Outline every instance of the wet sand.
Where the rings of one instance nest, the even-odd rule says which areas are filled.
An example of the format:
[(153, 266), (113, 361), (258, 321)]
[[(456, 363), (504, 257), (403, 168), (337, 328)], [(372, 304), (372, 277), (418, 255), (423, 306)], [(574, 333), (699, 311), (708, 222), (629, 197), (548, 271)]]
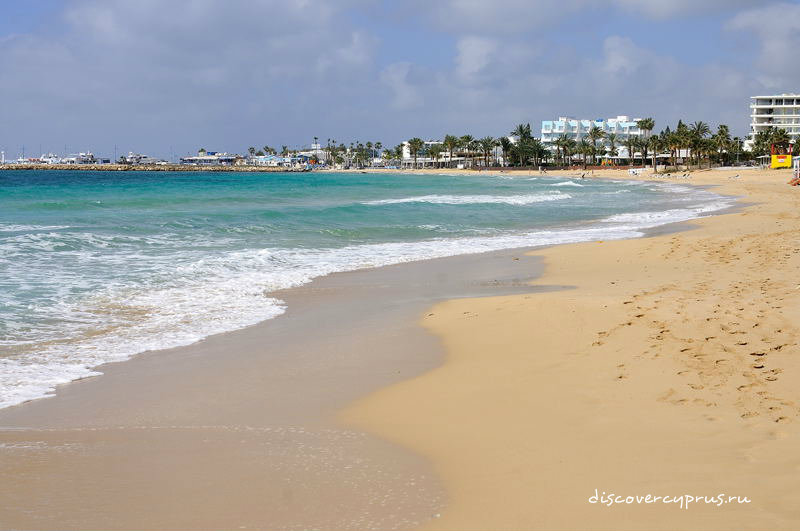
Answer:
[(101, 366), (102, 375), (58, 387), (57, 397), (37, 400), (0, 411), (0, 529), (408, 529), (434, 517), (447, 499), (426, 458), (336, 421), (336, 413), (352, 401), (382, 387), (418, 375), (440, 364), (444, 354), (438, 339), (417, 325), (419, 317), (431, 304), (452, 298), (530, 292), (528, 282), (540, 269), (538, 258), (525, 258), (519, 250), (418, 262), (327, 276), (302, 287), (274, 294), (288, 303), (288, 313), (256, 326), (211, 338), (188, 347), (142, 354), (128, 361)]

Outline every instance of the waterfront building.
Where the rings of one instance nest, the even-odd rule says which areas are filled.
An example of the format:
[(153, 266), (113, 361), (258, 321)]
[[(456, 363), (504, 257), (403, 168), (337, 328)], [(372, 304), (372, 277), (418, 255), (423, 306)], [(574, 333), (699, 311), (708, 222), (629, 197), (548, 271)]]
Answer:
[(291, 157), (286, 157), (278, 155), (256, 155), (249, 158), (250, 164), (258, 166), (276, 167), (283, 166), (287, 167), (292, 165), (292, 161)]
[(750, 149), (755, 134), (773, 128), (785, 129), (794, 143), (800, 136), (800, 94), (791, 93), (789, 94), (781, 94), (751, 97), (750, 107), (751, 111), (750, 137), (746, 143), (746, 149)]
[(48, 164), (59, 164), (62, 162), (62, 158), (52, 153), (42, 154), (40, 158), (41, 163)]
[(60, 162), (62, 164), (95, 164), (99, 163), (97, 158), (90, 152), (73, 154), (68, 155), (62, 158)]
[[(429, 151), (432, 146), (437, 145), (444, 146), (443, 141), (435, 140), (424, 141), (423, 147), (417, 153), (416, 161), (417, 167), (432, 167), (436, 164), (436, 160), (430, 155)], [(411, 153), (408, 140), (402, 143), (402, 157), (401, 166), (411, 168), (414, 164), (414, 158)], [(444, 148), (438, 159), (438, 163), (444, 165), (450, 165), (450, 153)], [(464, 165), (465, 157), (456, 155), (459, 150), (455, 150), (453, 156), (452, 161)]]
[(137, 165), (166, 165), (167, 161), (148, 156), (146, 155), (129, 152), (128, 155), (124, 155), (120, 157), (122, 163), (126, 164)]
[(180, 163), (183, 164), (203, 166), (228, 166), (237, 164), (239, 160), (244, 159), (240, 155), (200, 150), (196, 156), (180, 157)]
[(620, 158), (628, 158), (628, 153), (623, 143), (632, 136), (641, 138), (643, 134), (638, 125), (641, 118), (630, 119), (627, 115), (621, 115), (614, 118), (602, 119), (577, 119), (570, 117), (560, 117), (556, 120), (548, 120), (542, 121), (541, 132), (541, 140), (544, 146), (552, 151), (556, 151), (555, 140), (563, 134), (577, 142), (586, 137), (593, 127), (598, 127), (606, 134), (613, 133), (617, 135), (617, 145)]

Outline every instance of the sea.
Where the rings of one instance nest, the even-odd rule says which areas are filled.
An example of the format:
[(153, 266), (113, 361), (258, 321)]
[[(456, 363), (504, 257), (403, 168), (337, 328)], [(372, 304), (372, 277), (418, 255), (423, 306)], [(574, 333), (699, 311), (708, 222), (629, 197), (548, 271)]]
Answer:
[(640, 237), (649, 228), (699, 217), (731, 206), (734, 200), (700, 188), (675, 183), (479, 174), (470, 175), (340, 172), (280, 173), (35, 171), (0, 171), (0, 408), (51, 395), (59, 384), (97, 374), (97, 365), (124, 360), (142, 352), (191, 344), (211, 335), (236, 330), (283, 314), (287, 305), (272, 292), (304, 284), (327, 274), (426, 259), (555, 244)]

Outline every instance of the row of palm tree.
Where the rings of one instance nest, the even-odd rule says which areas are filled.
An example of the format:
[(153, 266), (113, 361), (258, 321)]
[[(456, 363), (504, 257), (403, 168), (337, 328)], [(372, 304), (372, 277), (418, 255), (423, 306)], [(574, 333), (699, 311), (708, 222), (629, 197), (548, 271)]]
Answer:
[[(637, 121), (641, 135), (621, 135), (592, 126), (584, 137), (577, 140), (563, 133), (552, 142), (554, 152), (547, 148), (540, 139), (534, 138), (529, 123), (517, 125), (507, 136), (475, 138), (470, 135), (446, 135), (442, 142), (426, 142), (417, 136), (406, 142), (415, 168), (421, 156), (433, 162), (434, 167), (450, 167), (460, 160), (469, 165), (481, 164), (486, 167), (499, 163), (501, 153), (504, 163), (520, 166), (538, 165), (548, 162), (566, 166), (579, 162), (584, 166), (597, 164), (598, 158), (612, 161), (619, 160), (619, 148), (625, 146), (627, 163), (645, 165), (649, 158), (655, 168), (659, 157), (668, 158), (671, 166), (675, 167), (680, 162), (688, 166), (718, 163), (727, 165), (744, 154), (742, 137), (731, 137), (728, 125), (721, 124), (714, 132), (707, 123), (700, 121), (689, 124), (679, 121), (675, 129), (668, 127), (654, 135), (655, 121), (652, 117)], [(402, 144), (386, 149), (381, 142), (351, 142), (348, 147), (329, 138), (323, 150), (334, 163), (348, 167), (362, 167), (380, 155), (387, 164), (399, 164), (404, 157)], [(788, 133), (782, 129), (773, 128), (755, 134), (751, 156), (768, 155), (771, 144), (791, 142)], [(253, 147), (248, 149), (250, 155), (276, 154), (277, 150), (265, 145), (260, 151)], [(280, 154), (287, 155), (293, 152), (283, 145)]]
[[(608, 133), (595, 126), (590, 129), (585, 137), (577, 141), (564, 134), (556, 138), (553, 143), (556, 148), (555, 159), (562, 164), (569, 164), (574, 160), (574, 155), (579, 155), (585, 167), (589, 162), (596, 165), (597, 156), (606, 156), (613, 160), (619, 156), (618, 146), (624, 146), (627, 151), (627, 162), (633, 166), (638, 158), (641, 165), (645, 165), (648, 155), (652, 155), (652, 165), (656, 166), (658, 154), (668, 154), (671, 165), (675, 166), (681, 157), (690, 165), (695, 164), (700, 168), (705, 160), (710, 166), (713, 159), (722, 164), (729, 164), (733, 156), (739, 157), (743, 152), (743, 140), (738, 137), (731, 137), (729, 127), (722, 123), (714, 133), (706, 122), (699, 121), (688, 125), (679, 120), (675, 131), (669, 127), (654, 135), (655, 119), (647, 118), (639, 121), (637, 125), (642, 132), (642, 136), (636, 135), (621, 136), (615, 133)], [(782, 130), (777, 130), (773, 133), (763, 133), (759, 150), (768, 150), (770, 143), (790, 140), (788, 134)]]

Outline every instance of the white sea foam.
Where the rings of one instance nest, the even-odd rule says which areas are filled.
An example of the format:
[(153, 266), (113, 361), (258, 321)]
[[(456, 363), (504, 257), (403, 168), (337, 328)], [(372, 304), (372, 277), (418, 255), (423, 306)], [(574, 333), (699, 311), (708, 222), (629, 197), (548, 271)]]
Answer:
[(558, 192), (553, 192), (544, 194), (531, 194), (508, 196), (484, 195), (431, 195), (369, 201), (362, 203), (368, 205), (382, 205), (408, 203), (420, 203), (443, 204), (459, 205), (460, 204), (496, 204), (525, 205), (543, 202), (569, 199), (573, 196)]
[(69, 226), (53, 225), (34, 225), (10, 224), (0, 223), (0, 232), (28, 232), (48, 230), (57, 230), (70, 228)]
[[(153, 254), (141, 262), (154, 264), (145, 282), (135, 285), (111, 284), (80, 300), (66, 298), (44, 313), (44, 317), (68, 323), (68, 328), (44, 328), (42, 338), (31, 338), (31, 345), (4, 343), (0, 336), (0, 348), (8, 353), (0, 359), (0, 408), (52, 394), (56, 385), (100, 373), (95, 368), (104, 363), (124, 360), (140, 352), (191, 344), (210, 335), (238, 329), (282, 314), (285, 310), (284, 303), (268, 294), (276, 290), (302, 285), (318, 277), (332, 273), (440, 257), (486, 252), (501, 249), (637, 237), (645, 229), (668, 223), (685, 221), (729, 206), (734, 202), (704, 191), (672, 188), (678, 199), (687, 197), (696, 201), (687, 207), (613, 215), (589, 226), (417, 241), (354, 245), (330, 249), (276, 248), (229, 251), (210, 256), (201, 254), (179, 263), (163, 257), (154, 263)], [(446, 203), (456, 197), (459, 202), (515, 202), (509, 204), (525, 204), (535, 196), (538, 201), (570, 198), (567, 194), (552, 193), (527, 196), (420, 196)], [(74, 236), (75, 254), (81, 260), (92, 261), (97, 249), (82, 248), (83, 244), (101, 248), (108, 243), (107, 236), (82, 234)], [(14, 244), (39, 249), (50, 249), (55, 243), (45, 238), (19, 238)], [(169, 245), (169, 238), (159, 234), (147, 242), (152, 246)], [(117, 265), (128, 268), (127, 260), (135, 256), (137, 245), (131, 245), (132, 252)], [(70, 287), (82, 279), (65, 276), (63, 284)], [(47, 272), (55, 276), (71, 274), (54, 269)], [(419, 201), (418, 197), (406, 198), (404, 202)], [(96, 333), (101, 326), (107, 329), (103, 334)]]
[(583, 185), (572, 181), (563, 181), (565, 182), (553, 183), (549, 185), (552, 186), (556, 186), (560, 187), (564, 186), (583, 187)]

